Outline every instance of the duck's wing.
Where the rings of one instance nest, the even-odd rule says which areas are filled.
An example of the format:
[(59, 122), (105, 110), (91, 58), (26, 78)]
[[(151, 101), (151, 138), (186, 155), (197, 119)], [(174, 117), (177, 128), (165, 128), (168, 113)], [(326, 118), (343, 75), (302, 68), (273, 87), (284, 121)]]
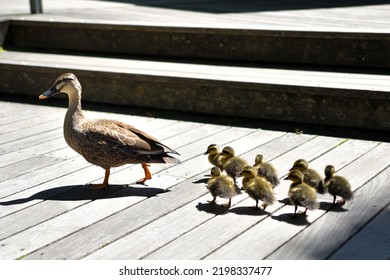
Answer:
[(126, 153), (132, 154), (151, 155), (169, 157), (168, 153), (178, 154), (178, 153), (160, 142), (152, 136), (132, 126), (119, 121), (102, 119), (98, 120), (92, 120), (84, 124), (84, 131), (89, 139), (94, 142), (98, 142), (103, 145), (107, 145), (113, 148), (119, 149)]

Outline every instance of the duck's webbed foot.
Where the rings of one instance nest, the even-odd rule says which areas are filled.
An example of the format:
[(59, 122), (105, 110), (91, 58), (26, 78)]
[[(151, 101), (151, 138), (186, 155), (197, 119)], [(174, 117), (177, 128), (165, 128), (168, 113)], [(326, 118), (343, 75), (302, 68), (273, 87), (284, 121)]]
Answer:
[(343, 199), (337, 200), (339, 201), (335, 202), (341, 206), (343, 206), (345, 203), (345, 199), (341, 198)]
[(152, 175), (150, 169), (149, 170), (150, 165), (145, 163), (142, 163), (141, 165), (144, 171), (145, 175), (146, 176), (142, 179), (136, 182), (139, 184), (145, 184), (146, 181), (152, 178)]
[(231, 199), (229, 199), (228, 203), (222, 204), (221, 206), (226, 208), (230, 208), (231, 206)]
[(216, 204), (216, 197), (214, 197), (213, 200), (208, 200), (207, 202), (212, 205)]
[(99, 184), (90, 184), (86, 185), (87, 190), (88, 189), (95, 190), (104, 189), (108, 187), (109, 186), (109, 182), (108, 182), (110, 174), (110, 169), (105, 169), (105, 175), (103, 183)]

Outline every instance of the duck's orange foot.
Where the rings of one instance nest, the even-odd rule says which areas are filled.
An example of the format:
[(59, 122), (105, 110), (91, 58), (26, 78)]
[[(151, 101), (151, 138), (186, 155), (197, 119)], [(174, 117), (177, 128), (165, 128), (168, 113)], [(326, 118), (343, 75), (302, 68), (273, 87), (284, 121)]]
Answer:
[(104, 189), (108, 187), (109, 186), (108, 179), (109, 181), (110, 169), (105, 169), (105, 177), (103, 183), (99, 184), (87, 184), (86, 187), (87, 189), (96, 190)]
[(337, 200), (339, 201), (335, 202), (341, 206), (343, 206), (345, 203), (346, 202), (345, 199), (340, 199), (342, 200)]
[(139, 184), (145, 184), (146, 181), (150, 179), (152, 179), (152, 175), (149, 168), (150, 166), (149, 164), (143, 163), (141, 165), (144, 171), (145, 175), (146, 176), (142, 179), (136, 182)]
[(263, 203), (262, 205), (262, 209), (265, 210), (268, 205), (267, 203)]

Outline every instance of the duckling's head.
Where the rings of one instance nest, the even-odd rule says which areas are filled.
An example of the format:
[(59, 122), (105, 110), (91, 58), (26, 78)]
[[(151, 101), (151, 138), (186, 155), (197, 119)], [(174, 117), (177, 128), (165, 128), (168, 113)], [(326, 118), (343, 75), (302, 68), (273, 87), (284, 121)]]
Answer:
[(255, 160), (255, 164), (259, 164), (263, 162), (263, 155), (259, 154), (257, 156), (256, 154)]
[(225, 157), (226, 158), (230, 158), (235, 156), (235, 152), (233, 148), (229, 146), (225, 146), (227, 147), (224, 147), (221, 153), (221, 155)]
[(221, 172), (220, 168), (216, 167), (211, 168), (211, 172), (210, 170), (211, 177), (217, 177), (221, 176), (222, 172)]
[(240, 176), (244, 176), (246, 178), (252, 178), (256, 177), (258, 171), (253, 167), (251, 166), (246, 166), (241, 173)]
[(302, 183), (304, 178), (304, 176), (302, 172), (300, 170), (294, 169), (289, 172), (287, 177), (283, 180), (289, 180), (295, 183)]
[(295, 170), (304, 171), (308, 169), (308, 164), (306, 160), (302, 159), (298, 159), (298, 160), (294, 162), (293, 167), (288, 171)]
[(207, 150), (204, 154), (204, 155), (208, 154), (213, 155), (215, 155), (219, 153), (219, 147), (215, 144), (210, 144), (207, 149)]
[(59, 93), (65, 93), (69, 95), (69, 96), (76, 95), (80, 95), (81, 93), (81, 85), (75, 75), (71, 73), (66, 73), (59, 76), (54, 83), (52, 87), (45, 92), (39, 96), (39, 99), (45, 99), (53, 96), (58, 94)]
[(335, 172), (335, 167), (331, 165), (327, 165), (325, 168), (324, 172), (326, 177), (329, 178), (333, 176)]

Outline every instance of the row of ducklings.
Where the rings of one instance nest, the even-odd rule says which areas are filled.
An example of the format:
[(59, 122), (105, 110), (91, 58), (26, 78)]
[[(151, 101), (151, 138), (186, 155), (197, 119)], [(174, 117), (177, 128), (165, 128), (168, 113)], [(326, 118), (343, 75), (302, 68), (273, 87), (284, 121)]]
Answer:
[[(223, 148), (221, 152), (216, 144), (210, 144), (204, 154), (208, 156), (208, 161), (214, 166), (211, 170), (211, 177), (208, 181), (207, 186), (213, 198), (209, 203), (215, 205), (217, 197), (229, 199), (228, 203), (221, 205), (228, 208), (231, 206), (231, 198), (241, 193), (241, 189), (236, 185), (236, 177), (243, 177), (242, 182), (242, 188), (250, 197), (256, 201), (255, 208), (258, 209), (259, 200), (263, 201), (262, 207), (264, 211), (268, 205), (273, 204), (276, 200), (273, 189), (280, 184), (278, 172), (272, 164), (263, 161), (263, 155), (257, 155), (253, 166), (248, 165), (247, 160), (235, 155), (234, 149), (229, 146)], [(331, 165), (326, 166), (325, 171), (325, 179), (322, 179), (318, 172), (308, 167), (307, 161), (303, 159), (296, 160), (285, 179), (292, 181), (289, 190), (288, 195), (291, 202), (295, 207), (294, 216), (296, 215), (298, 206), (302, 206), (306, 209), (298, 214), (306, 215), (307, 209), (313, 210), (319, 207), (317, 197), (317, 193), (323, 194), (327, 192), (333, 196), (333, 205), (335, 205), (337, 196), (343, 198), (338, 202), (342, 205), (353, 196), (349, 182), (343, 177), (334, 175), (336, 169)], [(225, 171), (227, 175), (223, 175), (222, 171)]]

